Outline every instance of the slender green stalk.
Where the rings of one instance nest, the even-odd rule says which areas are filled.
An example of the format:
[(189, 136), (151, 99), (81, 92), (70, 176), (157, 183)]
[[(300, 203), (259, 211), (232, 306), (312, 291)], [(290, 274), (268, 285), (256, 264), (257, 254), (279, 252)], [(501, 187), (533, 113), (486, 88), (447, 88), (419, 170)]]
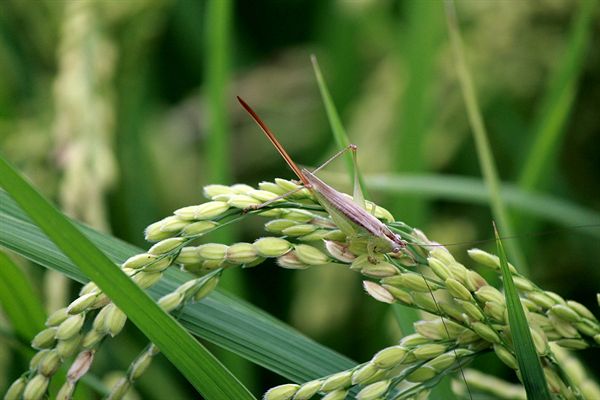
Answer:
[(209, 122), (208, 127), (209, 136), (206, 154), (209, 160), (211, 182), (226, 182), (230, 180), (231, 170), (229, 127), (226, 105), (227, 86), (230, 78), (230, 40), (232, 16), (232, 2), (228, 0), (212, 0), (207, 3), (205, 22), (206, 69), (205, 80), (208, 110), (207, 114)]
[[(402, 73), (406, 78), (403, 91), (399, 103), (398, 118), (394, 127), (395, 131), (389, 150), (393, 152), (394, 168), (395, 172), (402, 173), (420, 172), (426, 169), (425, 161), (427, 133), (432, 121), (433, 103), (432, 89), (436, 84), (436, 69), (438, 54), (444, 31), (444, 19), (441, 1), (428, 1), (405, 2), (407, 18), (405, 28), (398, 37), (400, 44), (397, 48), (401, 51)], [(427, 203), (420, 198), (412, 196), (395, 197), (395, 206), (389, 211), (414, 225), (421, 225), (426, 220), (427, 210)]]
[[(494, 159), (489, 142), (487, 133), (479, 107), (477, 98), (471, 75), (467, 66), (457, 20), (455, 7), (453, 0), (445, 0), (445, 6), (450, 39), (453, 51), (459, 80), (474, 138), (481, 169), (488, 190), (492, 212), (501, 230), (508, 236), (513, 236), (513, 234), (505, 204), (500, 193), (500, 182)], [(507, 246), (510, 256), (524, 273), (527, 269), (524, 258), (516, 242), (509, 242)]]
[[(527, 191), (544, 188), (549, 182), (549, 171), (553, 171), (556, 166), (557, 150), (567, 131), (566, 127), (578, 89), (578, 79), (583, 69), (585, 54), (591, 42), (593, 14), (597, 9), (597, 0), (585, 0), (578, 3), (579, 10), (575, 16), (564, 55), (558, 59), (560, 63), (551, 76), (536, 119), (533, 123), (532, 130), (533, 141), (525, 158), (525, 163), (522, 167), (518, 181), (520, 188)], [(536, 221), (531, 220), (521, 213), (513, 213), (513, 221), (515, 229), (520, 230), (526, 226), (531, 228), (536, 226)]]
[[(317, 59), (315, 55), (311, 55), (311, 60), (322, 100), (324, 104), (329, 123), (338, 148), (341, 150), (347, 147), (350, 143), (348, 136), (340, 118), (322, 73)], [(367, 198), (368, 196), (362, 175), (359, 170), (355, 168), (351, 154), (347, 153), (345, 156), (345, 160), (348, 173), (352, 178), (352, 182), (358, 180), (361, 189)]]
[[(475, 204), (488, 204), (489, 194), (483, 181), (479, 178), (470, 178), (461, 176), (437, 174), (430, 174), (408, 175), (403, 174), (402, 176), (390, 175), (367, 175), (367, 181), (371, 190), (385, 193), (405, 193), (419, 196), (426, 199), (454, 201)], [(600, 214), (596, 211), (558, 197), (543, 194), (531, 193), (521, 190), (515, 185), (508, 183), (502, 183), (500, 190), (503, 198), (507, 205), (528, 215), (532, 216), (559, 224), (566, 228), (581, 227), (580, 232), (593, 237), (600, 237)], [(331, 181), (335, 181), (336, 175), (328, 173), (326, 177)], [(534, 230), (528, 229), (519, 233), (524, 235)]]
[[(208, 181), (222, 183), (231, 181), (231, 166), (232, 162), (230, 152), (231, 147), (229, 118), (227, 110), (227, 98), (230, 75), (231, 31), (233, 8), (231, 0), (209, 0), (205, 14), (206, 25), (204, 32), (204, 42), (206, 50), (205, 75), (205, 96), (207, 101), (208, 141), (204, 154), (208, 162), (209, 168)], [(215, 240), (225, 243), (233, 241), (235, 236), (231, 226), (216, 233)], [(237, 292), (241, 291), (242, 281), (233, 273), (225, 283), (232, 291)]]
[(154, 36), (148, 34), (152, 24), (160, 14), (166, 12), (159, 8), (146, 13), (140, 13), (136, 18), (136, 24), (125, 24), (121, 33), (122, 40), (119, 44), (119, 60), (115, 74), (116, 97), (118, 102), (115, 124), (115, 147), (119, 172), (118, 185), (113, 197), (110, 208), (111, 219), (111, 227), (134, 243), (141, 243), (139, 232), (143, 230), (148, 221), (153, 219), (159, 212), (159, 196), (157, 196), (157, 187), (156, 174), (152, 172), (154, 166), (145, 134), (145, 124), (154, 103), (152, 96), (151, 62), (154, 44), (152, 40)]
[(583, 67), (585, 54), (591, 41), (593, 16), (597, 8), (597, 0), (584, 0), (578, 3), (579, 6), (565, 52), (560, 64), (551, 77), (546, 95), (543, 100), (538, 118), (535, 122), (533, 131), (534, 141), (519, 178), (519, 185), (524, 189), (532, 189), (537, 186), (550, 168), (551, 159), (565, 131), (564, 127), (570, 114), (576, 92), (577, 81)]

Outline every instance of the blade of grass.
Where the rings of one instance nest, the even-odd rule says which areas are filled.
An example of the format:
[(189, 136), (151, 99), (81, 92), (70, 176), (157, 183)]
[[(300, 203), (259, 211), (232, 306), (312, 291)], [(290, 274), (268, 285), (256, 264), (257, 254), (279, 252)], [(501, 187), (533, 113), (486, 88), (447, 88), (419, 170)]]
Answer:
[(239, 399), (255, 399), (244, 386), (210, 353), (170, 316), (160, 309), (158, 305), (67, 219), (20, 176), (4, 159), (0, 156), (0, 184), (29, 216), (72, 261), (79, 268), (105, 292), (111, 299), (153, 343), (157, 345), (165, 355), (206, 399), (234, 398)]
[[(350, 143), (348, 136), (340, 118), (322, 73), (316, 56), (311, 54), (311, 61), (321, 96), (333, 135), (339, 150), (346, 148)], [(351, 153), (345, 154), (345, 160), (348, 173), (351, 178), (351, 182), (358, 182), (366, 199), (368, 197), (367, 189), (360, 171), (355, 168)]]
[(209, 133), (207, 146), (205, 154), (209, 160), (211, 182), (226, 182), (230, 180), (231, 173), (229, 152), (230, 146), (229, 130), (225, 96), (229, 79), (230, 59), (230, 36), (232, 13), (232, 2), (228, 0), (210, 0), (207, 4), (206, 16), (205, 43), (206, 49), (205, 80), (208, 111), (208, 119)]
[[(292, 381), (303, 382), (350, 368), (356, 365), (353, 361), (317, 343), (253, 306), (229, 294), (226, 294), (218, 290), (201, 302), (187, 306), (183, 309), (180, 321), (191, 333), (236, 353)], [(0, 240), (0, 244), (31, 260), (44, 267), (58, 271), (82, 283), (87, 281), (85, 275), (34, 225), (30, 221), (6, 193), (0, 189)], [(116, 263), (121, 263), (132, 255), (143, 253), (141, 249), (78, 223), (79, 229), (95, 244)], [(162, 280), (148, 291), (154, 299), (173, 291), (180, 284), (192, 278), (190, 275), (178, 270), (169, 269)]]
[[(549, 182), (548, 177), (553, 176), (547, 172), (552, 171), (557, 165), (558, 148), (567, 131), (566, 127), (578, 89), (578, 80), (584, 65), (584, 56), (591, 40), (593, 15), (597, 5), (595, 0), (579, 2), (567, 43), (566, 50), (559, 59), (559, 65), (551, 74), (546, 92), (542, 100), (540, 108), (535, 120), (532, 125), (532, 135), (533, 141), (528, 151), (518, 179), (519, 186), (524, 190), (529, 191), (546, 187)], [(512, 213), (514, 229), (519, 230), (526, 226), (535, 228), (535, 223), (522, 214), (518, 213)]]
[[(311, 60), (323, 103), (324, 103), (330, 126), (339, 149), (345, 149), (350, 143), (347, 134), (338, 113), (326, 83), (315, 55), (311, 55)], [(397, 305), (392, 306), (394, 316), (404, 334), (408, 334), (413, 331), (412, 324), (419, 319), (418, 312), (414, 309)], [(358, 184), (363, 195), (363, 199), (369, 197), (367, 189), (362, 175), (359, 169), (355, 168), (355, 164), (351, 154), (347, 153), (345, 158), (348, 172), (352, 178), (354, 185)], [(357, 189), (355, 186), (354, 190), (356, 194)]]
[(131, 240), (138, 242), (139, 233), (158, 212), (160, 199), (158, 186), (153, 172), (154, 165), (146, 137), (147, 131), (144, 126), (153, 106), (152, 96), (155, 82), (151, 77), (151, 66), (150, 57), (153, 47), (150, 39), (154, 36), (148, 34), (153, 19), (151, 13), (142, 13), (136, 20), (136, 24), (125, 24), (120, 44), (119, 70), (115, 73), (117, 93), (115, 132), (115, 151), (118, 161), (119, 175), (117, 187), (113, 195), (110, 207), (112, 228)]
[[(401, 74), (406, 76), (406, 83), (400, 99), (397, 120), (394, 127), (395, 135), (392, 136), (389, 151), (393, 152), (394, 171), (398, 173), (413, 173), (422, 171), (427, 168), (425, 164), (425, 146), (428, 128), (431, 124), (434, 99), (430, 89), (435, 86), (437, 60), (444, 30), (444, 17), (440, 1), (402, 2), (406, 16), (405, 28), (399, 35), (397, 49), (403, 64)], [(390, 210), (393, 215), (402, 215), (410, 225), (421, 226), (427, 219), (427, 203), (418, 198), (410, 196), (404, 196), (393, 199), (395, 206)]]
[[(445, 0), (448, 29), (458, 76), (469, 120), (473, 133), (480, 165), (484, 179), (489, 192), (491, 210), (501, 229), (506, 235), (513, 237), (513, 233), (506, 208), (500, 194), (500, 183), (484, 122), (479, 108), (476, 94), (471, 75), (467, 66), (456, 15), (456, 10), (453, 0)], [(527, 269), (524, 258), (516, 242), (508, 242), (507, 247), (509, 253), (522, 272), (526, 273)]]
[(551, 159), (565, 131), (564, 127), (566, 123), (572, 107), (576, 91), (576, 83), (583, 67), (584, 57), (591, 41), (593, 16), (597, 6), (597, 0), (588, 0), (579, 3), (579, 8), (574, 21), (564, 56), (560, 59), (560, 64), (551, 77), (546, 95), (542, 101), (539, 115), (534, 124), (534, 129), (533, 133), (534, 141), (523, 168), (519, 180), (519, 186), (525, 189), (530, 189), (536, 186), (550, 168)]
[(500, 261), (500, 267), (503, 279), (510, 331), (519, 368), (528, 399), (534, 400), (539, 399), (551, 399), (541, 363), (535, 348), (528, 323), (509, 268), (507, 258), (497, 229), (494, 223), (494, 232), (498, 249), (498, 254)]
[[(399, 39), (400, 45), (396, 48), (402, 52), (399, 56), (404, 62), (404, 72), (408, 79), (400, 99), (400, 108), (396, 125), (396, 134), (392, 137), (389, 149), (392, 153), (395, 171), (399, 173), (416, 172), (426, 169), (424, 153), (427, 129), (432, 109), (432, 100), (430, 89), (434, 83), (436, 62), (444, 25), (443, 13), (439, 1), (403, 2), (407, 17), (405, 30)], [(402, 215), (410, 225), (421, 226), (427, 220), (428, 206), (421, 198), (406, 196), (395, 196), (391, 211), (393, 215)], [(431, 399), (452, 399), (456, 397), (447, 385), (437, 387), (436, 392), (431, 395)], [(418, 313), (413, 312), (414, 321), (419, 319)], [(447, 330), (442, 318), (442, 323)]]
[(39, 293), (36, 292), (22, 269), (13, 262), (4, 252), (0, 251), (0, 303), (10, 323), (17, 335), (25, 341), (29, 341), (41, 330), (45, 328), (44, 323), (46, 316), (43, 305), (39, 297)]
[[(478, 204), (489, 204), (489, 192), (481, 179), (460, 176), (436, 174), (408, 175), (401, 176), (391, 175), (367, 175), (367, 181), (371, 190), (376, 191), (413, 194), (425, 198), (457, 201)], [(591, 227), (600, 224), (600, 213), (594, 210), (583, 207), (564, 199), (539, 193), (528, 192), (521, 190), (518, 186), (508, 183), (501, 183), (500, 194), (507, 206), (533, 216), (557, 223), (567, 228), (584, 225)], [(594, 237), (600, 237), (600, 229), (582, 229), (581, 232)], [(329, 173), (325, 177), (330, 181), (335, 182), (337, 176)]]

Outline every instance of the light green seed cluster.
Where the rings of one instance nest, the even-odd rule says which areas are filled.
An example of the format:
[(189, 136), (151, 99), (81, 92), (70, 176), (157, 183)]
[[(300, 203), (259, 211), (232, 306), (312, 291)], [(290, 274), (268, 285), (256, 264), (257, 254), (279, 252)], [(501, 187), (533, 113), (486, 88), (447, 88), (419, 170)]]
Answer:
[[(588, 308), (577, 302), (564, 299), (556, 293), (542, 290), (529, 280), (513, 270), (513, 280), (518, 290), (523, 304), (528, 312), (527, 316), (531, 325), (538, 327), (542, 334), (550, 341), (554, 342), (563, 347), (574, 350), (586, 349), (592, 345), (600, 345), (600, 324), (598, 320)], [(497, 257), (477, 249), (468, 251), (471, 258), (484, 265), (495, 269), (499, 268), (499, 261)], [(507, 322), (507, 316), (504, 310), (502, 321)]]
[(573, 384), (578, 387), (584, 399), (600, 399), (600, 387), (596, 381), (591, 377), (588, 374), (585, 369), (581, 364), (571, 353), (552, 343), (551, 345), (551, 349), (555, 356), (557, 361), (561, 366), (563, 371)]
[[(173, 215), (150, 225), (145, 232), (147, 240), (156, 243), (145, 253), (133, 256), (122, 264), (123, 271), (144, 290), (159, 282), (164, 272), (176, 261), (191, 271), (205, 274), (218, 269), (234, 265), (253, 266), (268, 257), (277, 257), (280, 265), (287, 268), (301, 268), (328, 263), (332, 259), (316, 248), (273, 237), (260, 239), (252, 244), (237, 243), (231, 246), (222, 246), (211, 244), (192, 248), (185, 245), (220, 226), (220, 220), (230, 215), (242, 215), (249, 209), (266, 201), (284, 202), (276, 197), (297, 187), (292, 181), (278, 180), (274, 183), (264, 182), (259, 190), (243, 185), (226, 186), (214, 185), (205, 187), (205, 193), (212, 201), (195, 206), (186, 207), (176, 210)], [(44, 397), (51, 377), (66, 359), (79, 352), (84, 355), (92, 354), (106, 336), (115, 336), (122, 330), (127, 319), (126, 315), (113, 304), (94, 283), (90, 282), (82, 288), (79, 297), (68, 306), (53, 313), (47, 320), (47, 328), (36, 335), (31, 345), (40, 351), (32, 359), (29, 371), (12, 384), (6, 395), (7, 399), (24, 397), (34, 399)], [(301, 242), (319, 241), (325, 238), (343, 239), (330, 220), (321, 215), (301, 209), (283, 208), (261, 211), (260, 215), (280, 217), (278, 222), (269, 224), (267, 229)], [(176, 309), (185, 301), (197, 301), (214, 289), (218, 281), (216, 277), (201, 287), (191, 299), (187, 299), (180, 289), (159, 299), (159, 303), (167, 312)], [(294, 194), (293, 199), (311, 205), (317, 205), (308, 190), (301, 190)], [(77, 379), (68, 379), (59, 394), (67, 399), (73, 392)], [(96, 313), (90, 328), (86, 333), (82, 331), (86, 318)], [(191, 289), (197, 284), (197, 279), (187, 283)], [(202, 260), (195, 263), (189, 261), (198, 257)], [(132, 380), (130, 374), (124, 387)], [(287, 226), (281, 228), (283, 219)], [(88, 357), (90, 364), (93, 357)]]
[[(95, 283), (89, 282), (80, 290), (80, 296), (64, 308), (56, 311), (49, 316), (46, 322), (47, 328), (36, 335), (32, 341), (32, 347), (39, 350), (38, 354), (32, 359), (27, 375), (33, 377), (27, 381), (23, 395), (33, 393), (37, 395), (38, 391), (29, 388), (35, 386), (44, 396), (48, 381), (66, 359), (72, 356), (78, 351), (94, 350), (107, 335), (113, 337), (120, 333), (124, 326), (127, 319), (126, 315), (108, 299)], [(170, 238), (161, 241), (152, 247), (149, 252), (132, 257), (125, 262), (122, 267), (124, 272), (128, 275), (142, 288), (149, 288), (160, 280), (164, 271), (171, 265), (174, 257), (170, 253), (183, 243), (184, 239), (180, 238)], [(76, 381), (68, 380), (61, 390), (61, 395), (68, 398), (74, 389)], [(93, 320), (91, 328), (86, 332), (81, 331), (89, 315), (98, 311)], [(47, 379), (38, 378), (38, 374)]]
[[(271, 182), (260, 182), (257, 189), (247, 185), (237, 184), (232, 186), (218, 185), (209, 185), (204, 188), (204, 192), (205, 196), (213, 201), (218, 201), (229, 204), (230, 207), (240, 209), (249, 209), (268, 202), (272, 202), (275, 204), (290, 201), (311, 206), (320, 206), (311, 191), (305, 188), (292, 181), (278, 178)], [(369, 201), (366, 201), (366, 207), (375, 217), (380, 219), (385, 222), (393, 222), (394, 218), (389, 211)], [(273, 218), (285, 218), (286, 214), (285, 208), (274, 208), (262, 212), (261, 215)], [(342, 195), (351, 199), (351, 197), (343, 193)], [(285, 199), (280, 197), (285, 195)]]
[[(401, 384), (395, 386), (395, 394), (404, 383), (419, 383), (418, 387), (426, 388), (441, 375), (459, 368), (458, 358), (468, 360), (481, 352), (493, 350), (503, 362), (520, 374), (512, 345), (504, 294), (487, 282), (482, 276), (458, 262), (444, 247), (429, 241), (422, 232), (415, 234), (425, 245), (414, 249), (423, 260), (418, 263), (429, 269), (429, 273), (421, 274), (406, 268), (411, 264), (389, 255), (371, 256), (367, 254), (357, 255), (349, 251), (345, 242), (325, 241), (327, 251), (336, 261), (349, 264), (351, 268), (374, 280), (363, 281), (366, 292), (378, 301), (389, 303), (399, 302), (442, 317), (437, 319), (415, 322), (416, 334), (405, 337), (399, 344), (380, 351), (369, 362), (347, 371), (300, 385), (284, 385), (274, 388), (265, 394), (265, 399), (308, 399), (316, 393), (343, 397), (356, 385), (360, 385), (359, 398), (368, 387), (364, 398), (383, 398), (392, 380)], [(579, 349), (598, 344), (598, 321), (590, 311), (579, 303), (564, 300), (554, 293), (543, 291), (521, 275), (511, 266), (514, 279), (527, 313), (536, 350), (544, 360), (544, 370), (551, 392), (568, 398), (574, 396), (574, 390), (581, 391), (581, 386), (576, 389), (563, 381), (564, 372), (557, 363), (550, 347), (550, 341), (571, 349)], [(497, 256), (475, 249), (468, 252), (473, 260), (498, 270), (499, 262)], [(588, 392), (595, 393), (589, 379), (582, 382)]]
[[(346, 371), (300, 385), (292, 384), (278, 386), (265, 393), (265, 399), (309, 399), (319, 393), (325, 400), (342, 399), (355, 388), (358, 399), (379, 399), (390, 393), (403, 393), (402, 398), (426, 398), (429, 389), (440, 376), (452, 372), (484, 351), (494, 351), (501, 360), (519, 373), (510, 337), (504, 295), (474, 271), (457, 262), (445, 248), (431, 241), (420, 231), (412, 230), (408, 235), (423, 245), (411, 245), (407, 251), (399, 254), (380, 254), (372, 251), (366, 241), (349, 240), (323, 211), (310, 191), (291, 181), (276, 178), (275, 182), (262, 182), (257, 189), (244, 185), (209, 185), (203, 190), (210, 202), (178, 209), (170, 216), (149, 226), (145, 231), (146, 239), (155, 243), (147, 252), (131, 257), (122, 264), (123, 271), (142, 288), (149, 288), (160, 280), (165, 270), (175, 264), (199, 276), (159, 299), (158, 304), (167, 312), (178, 310), (185, 304), (202, 299), (217, 286), (221, 272), (232, 267), (252, 267), (271, 257), (283, 268), (300, 269), (333, 263), (344, 264), (369, 279), (363, 282), (366, 292), (377, 300), (388, 303), (399, 302), (431, 313), (441, 318), (415, 323), (416, 334), (405, 337), (399, 344), (380, 351), (368, 362)], [(34, 337), (32, 344), (40, 352), (31, 360), (30, 370), (10, 386), (5, 399), (41, 399), (46, 393), (49, 380), (66, 358), (78, 354), (58, 395), (62, 399), (71, 398), (77, 382), (90, 368), (95, 352), (105, 337), (117, 335), (123, 328), (127, 318), (92, 282), (81, 289), (79, 299), (48, 317), (47, 328)], [(544, 359), (544, 368), (551, 390), (566, 397), (572, 396), (574, 391), (596, 393), (589, 379), (571, 378), (568, 386), (548, 342), (572, 349), (579, 349), (600, 345), (600, 325), (594, 315), (582, 305), (540, 289), (509, 266), (527, 313), (536, 350)], [(249, 243), (192, 245), (194, 240), (236, 219), (251, 214), (257, 214), (269, 218), (264, 227), (272, 235)], [(109, 399), (120, 399), (149, 366), (158, 349), (151, 344), (132, 363), (127, 372), (112, 388)], [(474, 248), (468, 253), (474, 261), (498, 271), (498, 257)], [(366, 207), (384, 222), (393, 222), (392, 216), (384, 209), (370, 203)], [(94, 316), (88, 332), (82, 331), (86, 318)], [(426, 270), (425, 274), (413, 268), (418, 265)]]
[[(444, 247), (434, 247), (428, 254), (427, 263), (432, 272), (439, 278), (440, 287), (430, 286), (432, 290), (438, 289), (436, 295), (439, 301), (429, 292), (420, 292), (418, 283), (423, 283), (425, 279), (412, 281), (395, 277), (382, 279), (378, 284), (373, 282), (365, 283), (365, 290), (375, 298), (389, 303), (397, 301), (447, 318), (444, 328), (446, 336), (451, 332), (456, 330), (456, 325), (469, 329), (461, 332), (456, 344), (463, 345), (468, 344), (471, 350), (487, 348), (491, 347), (500, 359), (519, 374), (518, 366), (511, 341), (504, 295), (485, 281), (480, 275), (457, 262)], [(598, 322), (591, 312), (581, 304), (571, 301), (566, 301), (556, 294), (540, 290), (530, 281), (519, 275), (513, 267), (514, 281), (519, 290), (530, 321), (531, 333), (537, 352), (546, 360), (544, 369), (551, 392), (567, 396), (573, 396), (573, 391), (561, 378), (549, 347), (550, 340), (570, 349), (584, 349), (598, 336)], [(495, 256), (477, 249), (468, 252), (474, 260), (497, 269), (499, 261)], [(416, 323), (417, 332), (432, 338), (436, 328), (424, 330), (425, 326), (432, 328), (432, 323), (428, 321), (424, 324)]]
[[(199, 301), (207, 296), (215, 289), (218, 284), (221, 271), (217, 270), (211, 274), (206, 276), (190, 280), (181, 285), (172, 292), (161, 297), (158, 301), (159, 306), (167, 312), (172, 312), (180, 309), (183, 305), (194, 302)], [(160, 353), (158, 347), (151, 343), (136, 358), (129, 367), (126, 374), (118, 380), (113, 386), (107, 399), (112, 400), (117, 400), (122, 399), (138, 378), (140, 378), (147, 369), (156, 355)]]
[(30, 362), (29, 371), (13, 384), (6, 394), (4, 399), (16, 399), (21, 397), (29, 399), (40, 399), (45, 395), (50, 379), (66, 360), (84, 348), (85, 336), (82, 332), (82, 328), (85, 322), (87, 313), (97, 309), (103, 309), (108, 306), (109, 300), (92, 284), (87, 284), (82, 291), (79, 298), (75, 300), (67, 307), (57, 310), (49, 316), (45, 324), (47, 328), (39, 332), (32, 340), (32, 347), (38, 350)]
[(268, 258), (276, 258), (279, 266), (290, 269), (304, 269), (313, 266), (324, 265), (334, 261), (330, 256), (316, 247), (305, 244), (295, 244), (285, 239), (278, 237), (263, 237), (252, 243), (239, 243), (228, 245), (212, 243), (186, 247), (182, 248), (175, 262), (183, 267), (186, 271), (198, 274), (205, 274), (219, 268), (225, 269), (237, 266), (252, 267), (261, 263)]
[(494, 398), (501, 399), (526, 400), (527, 396), (523, 386), (511, 383), (473, 369), (464, 369), (464, 379), (468, 384), (468, 389), (461, 377), (452, 380), (452, 388), (453, 392), (462, 398), (476, 397), (480, 395), (483, 398), (490, 395)]
[[(197, 205), (184, 207), (177, 210), (170, 216), (148, 226), (145, 231), (146, 241), (155, 242), (174, 237), (196, 237), (214, 229), (218, 226), (219, 220), (228, 215), (252, 210), (264, 203), (270, 201), (274, 203), (285, 201), (277, 198), (288, 192), (287, 187), (298, 188), (299, 186), (290, 181), (280, 179), (275, 182), (263, 182), (258, 190), (250, 186), (241, 184), (231, 186), (217, 185), (209, 185), (204, 188), (204, 195), (212, 201)], [(273, 217), (291, 216), (293, 221), (294, 212), (284, 209), (272, 208), (261, 212), (262, 216)], [(303, 200), (309, 204), (316, 204), (309, 191), (302, 189), (290, 197)], [(295, 214), (302, 214), (302, 211), (295, 211)]]
[[(295, 384), (282, 385), (271, 389), (264, 396), (264, 400), (307, 400), (318, 394), (324, 395), (323, 399), (336, 398), (344, 399), (347, 393), (355, 386), (361, 386), (355, 398), (363, 400), (384, 398), (391, 388), (392, 379), (396, 380), (400, 379), (411, 385), (424, 383), (441, 374), (456, 370), (459, 359), (472, 357), (476, 352), (464, 348), (460, 349), (452, 348), (456, 345), (450, 340), (433, 340), (419, 334), (415, 334), (406, 337), (397, 345), (383, 349), (373, 356), (371, 360), (354, 368), (299, 385)], [(420, 395), (425, 398), (428, 392), (427, 385), (423, 385), (419, 389), (413, 392), (413, 396)]]

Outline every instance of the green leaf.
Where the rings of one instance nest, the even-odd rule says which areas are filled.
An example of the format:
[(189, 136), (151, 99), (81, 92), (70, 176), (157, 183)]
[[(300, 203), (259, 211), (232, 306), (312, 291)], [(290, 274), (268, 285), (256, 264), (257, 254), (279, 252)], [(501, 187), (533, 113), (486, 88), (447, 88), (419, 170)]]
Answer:
[[(405, 77), (402, 92), (394, 108), (397, 110), (392, 135), (387, 146), (393, 153), (393, 170), (398, 173), (413, 173), (424, 172), (428, 167), (425, 155), (428, 151), (427, 144), (430, 138), (430, 132), (435, 120), (433, 113), (438, 100), (437, 96), (432, 96), (433, 88), (440, 86), (439, 59), (440, 48), (446, 37), (443, 8), (440, 0), (432, 1), (411, 1), (401, 3), (404, 20), (397, 38), (399, 45), (395, 46), (398, 52), (397, 57), (402, 63), (397, 63), (396, 74)], [(427, 204), (412, 196), (395, 196), (394, 202), (390, 204), (392, 214), (405, 216), (406, 222), (413, 226), (421, 226), (428, 218), (429, 210)]]
[[(341, 355), (317, 343), (253, 306), (231, 295), (223, 293), (218, 290), (202, 301), (185, 307), (180, 316), (181, 324), (193, 334), (234, 352), (286, 378), (296, 382), (303, 382), (353, 367), (357, 364)], [(59, 271), (79, 282), (86, 282), (87, 278), (74, 265), (40, 230), (37, 226), (33, 225), (8, 195), (0, 189), (0, 244), (47, 268)], [(79, 223), (78, 228), (96, 245), (116, 263), (121, 263), (129, 257), (144, 251), (120, 240), (98, 232)], [(180, 284), (191, 278), (190, 275), (178, 270), (169, 269), (162, 280), (149, 290), (151, 297), (157, 298), (172, 291)]]
[(498, 254), (500, 261), (500, 267), (503, 279), (510, 331), (519, 368), (528, 399), (534, 400), (539, 399), (551, 399), (541, 364), (535, 348), (528, 323), (519, 297), (510, 272), (505, 252), (497, 230), (494, 224), (494, 229), (498, 250)]
[[(505, 205), (500, 194), (500, 181), (485, 125), (481, 113), (472, 77), (467, 64), (457, 19), (455, 6), (453, 0), (445, 0), (447, 20), (450, 40), (459, 81), (474, 139), (480, 166), (485, 183), (489, 193), (490, 205), (494, 216), (503, 232), (510, 237), (514, 235)], [(527, 270), (524, 257), (516, 242), (509, 242), (507, 246), (512, 258), (522, 271)]]
[[(480, 204), (489, 204), (489, 193), (481, 179), (453, 175), (431, 174), (422, 174), (418, 175), (367, 175), (370, 189), (378, 191), (418, 195), (422, 198), (441, 199)], [(506, 205), (525, 212), (530, 215), (549, 220), (567, 227), (582, 227), (581, 232), (596, 237), (600, 237), (600, 229), (583, 229), (583, 227), (598, 228), (600, 223), (600, 213), (594, 210), (583, 207), (569, 201), (540, 193), (523, 191), (513, 184), (501, 183), (500, 194)], [(328, 180), (334, 180), (336, 176), (327, 173)]]
[(562, 57), (559, 58), (559, 65), (551, 77), (546, 94), (541, 103), (540, 112), (534, 124), (533, 136), (534, 140), (519, 179), (519, 185), (524, 189), (531, 189), (537, 185), (551, 166), (552, 156), (566, 131), (564, 127), (568, 119), (576, 93), (577, 81), (582, 70), (584, 58), (592, 37), (594, 16), (597, 5), (597, 0), (590, 0), (577, 3), (579, 8), (572, 26), (567, 45)]
[(230, 145), (228, 112), (226, 107), (227, 103), (226, 97), (230, 71), (230, 39), (232, 14), (232, 2), (228, 0), (215, 0), (207, 2), (205, 33), (204, 37), (205, 41), (206, 53), (205, 75), (208, 119), (210, 133), (206, 149), (206, 155), (209, 161), (211, 182), (227, 182), (231, 175)]
[(0, 251), (0, 303), (10, 323), (17, 335), (26, 341), (31, 340), (40, 330), (44, 329), (44, 322), (46, 318), (46, 314), (38, 293), (36, 292), (22, 269), (13, 262), (4, 252)]
[(77, 228), (20, 176), (14, 170), (4, 159), (0, 157), (0, 184), (30, 217), (71, 261), (86, 274), (89, 279), (93, 280), (151, 341), (157, 345), (165, 355), (206, 399), (221, 399), (225, 398), (246, 399), (254, 398), (247, 390), (228, 370), (170, 315), (166, 313), (113, 262), (86, 237)]
[[(335, 140), (337, 145), (340, 150), (345, 149), (350, 143), (349, 139), (340, 118), (326, 83), (315, 55), (311, 55), (311, 61), (323, 103), (325, 107), (329, 123)], [(346, 159), (347, 169), (355, 184), (358, 184), (364, 196), (368, 197), (363, 179), (359, 169), (356, 167), (351, 154), (347, 154)]]

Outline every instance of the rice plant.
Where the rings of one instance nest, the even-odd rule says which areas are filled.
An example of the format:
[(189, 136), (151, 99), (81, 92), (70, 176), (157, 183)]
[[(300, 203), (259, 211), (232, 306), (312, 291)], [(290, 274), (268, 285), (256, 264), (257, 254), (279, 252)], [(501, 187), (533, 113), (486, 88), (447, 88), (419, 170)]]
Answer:
[[(311, 399), (600, 398), (594, 358), (600, 344), (596, 271), (598, 224), (595, 149), (596, 66), (593, 39), (597, 34), (597, 1), (522, 3), (456, 1), (440, 1), (328, 2), (275, 4), (228, 1), (41, 1), (36, 5), (7, 0), (0, 17), (0, 57), (4, 79), (0, 83), (0, 391), (6, 399), (99, 398)], [(275, 129), (293, 157), (315, 166), (350, 143), (358, 143), (359, 170), (352, 158), (319, 171), (318, 177), (349, 193), (347, 181), (366, 194), (365, 209), (403, 245), (382, 250), (374, 239), (348, 233), (347, 223), (309, 188), (289, 179), (283, 165), (235, 103), (236, 94), (248, 99)], [(495, 239), (491, 233), (493, 219), (500, 229)]]

